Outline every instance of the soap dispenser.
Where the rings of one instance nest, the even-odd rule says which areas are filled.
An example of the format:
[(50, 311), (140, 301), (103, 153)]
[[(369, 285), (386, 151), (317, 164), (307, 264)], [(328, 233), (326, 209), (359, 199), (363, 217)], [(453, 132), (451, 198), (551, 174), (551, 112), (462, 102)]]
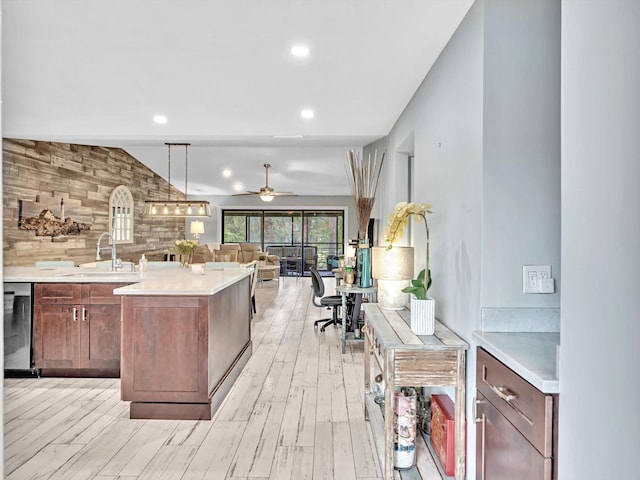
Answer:
[(143, 253), (139, 261), (139, 270), (141, 273), (146, 271), (147, 269), (147, 260), (144, 254)]

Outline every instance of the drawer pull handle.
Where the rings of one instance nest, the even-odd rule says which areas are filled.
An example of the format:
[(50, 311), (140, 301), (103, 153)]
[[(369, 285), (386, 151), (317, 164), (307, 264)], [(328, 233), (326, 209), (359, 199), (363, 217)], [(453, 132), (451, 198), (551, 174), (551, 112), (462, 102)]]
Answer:
[(76, 322), (77, 320), (77, 307), (73, 307), (73, 321)]
[(513, 410), (523, 418), (529, 425), (533, 425), (533, 421), (511, 402), (519, 397), (518, 395), (510, 390), (506, 387), (497, 387), (493, 385), (485, 380), (485, 383), (502, 399), (509, 404)]
[(86, 322), (86, 307), (83, 307), (82, 310), (82, 321), (85, 322)]
[(502, 399), (507, 402), (510, 402), (516, 399), (519, 396), (513, 392), (506, 387), (497, 387), (489, 383), (488, 382), (489, 387)]
[(478, 409), (478, 404), (481, 403), (481, 399), (480, 401), (477, 397), (473, 397), (473, 422), (476, 423), (481, 423), (483, 422), (482, 418), (478, 418), (477, 407)]

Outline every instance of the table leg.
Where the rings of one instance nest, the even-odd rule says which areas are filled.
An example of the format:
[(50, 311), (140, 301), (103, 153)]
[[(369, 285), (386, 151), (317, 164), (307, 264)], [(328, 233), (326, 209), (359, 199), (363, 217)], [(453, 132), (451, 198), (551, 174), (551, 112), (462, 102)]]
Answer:
[(341, 309), (342, 324), (341, 327), (341, 350), (344, 355), (346, 348), (346, 335), (347, 313), (347, 307), (346, 292), (341, 292), (341, 298), (342, 302)]

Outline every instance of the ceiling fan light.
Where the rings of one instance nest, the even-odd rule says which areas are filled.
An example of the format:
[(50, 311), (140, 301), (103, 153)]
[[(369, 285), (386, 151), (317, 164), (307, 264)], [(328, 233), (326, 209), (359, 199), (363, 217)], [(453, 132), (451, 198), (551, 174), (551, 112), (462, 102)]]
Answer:
[(271, 202), (274, 198), (274, 196), (270, 194), (262, 194), (264, 195), (260, 195), (260, 199), (264, 202)]

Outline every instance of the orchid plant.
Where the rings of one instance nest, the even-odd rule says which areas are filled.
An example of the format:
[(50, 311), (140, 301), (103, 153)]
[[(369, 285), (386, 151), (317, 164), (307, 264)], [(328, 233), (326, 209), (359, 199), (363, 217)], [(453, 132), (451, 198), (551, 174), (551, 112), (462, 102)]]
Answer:
[(395, 241), (402, 237), (410, 216), (415, 216), (418, 222), (424, 221), (426, 232), (426, 260), (425, 267), (416, 278), (411, 280), (411, 285), (401, 290), (405, 293), (410, 293), (416, 296), (417, 299), (426, 299), (428, 290), (432, 282), (429, 266), (429, 230), (426, 215), (432, 213), (432, 206), (429, 204), (400, 202), (396, 206), (394, 212), (389, 217), (385, 238), (385, 241), (389, 243), (387, 249), (391, 249)]

